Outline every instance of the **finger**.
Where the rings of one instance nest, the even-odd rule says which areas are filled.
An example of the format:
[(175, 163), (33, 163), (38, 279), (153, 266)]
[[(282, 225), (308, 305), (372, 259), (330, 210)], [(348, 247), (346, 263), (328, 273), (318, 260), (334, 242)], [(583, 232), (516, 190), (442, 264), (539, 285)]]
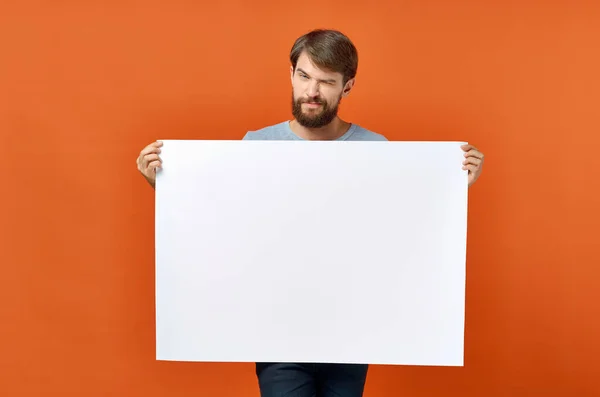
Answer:
[(151, 153), (153, 154), (148, 154), (144, 156), (143, 161), (144, 159), (145, 163), (149, 163), (150, 161), (159, 160), (160, 160), (160, 158), (159, 154)]
[(468, 145), (462, 145), (461, 147), (464, 152), (464, 156), (466, 157), (473, 156), (482, 159), (484, 158), (484, 156), (475, 146), (466, 144)]
[(162, 141), (156, 141), (154, 142), (153, 142), (148, 145), (147, 145), (145, 149), (158, 148), (162, 147), (163, 145)]
[(157, 149), (156, 148), (156, 152), (150, 150), (150, 149), (142, 151), (136, 160), (137, 165), (140, 170), (146, 166), (149, 159), (145, 156), (158, 156), (158, 152), (159, 154), (161, 152)]
[(476, 172), (478, 168), (477, 166), (472, 164), (467, 164), (469, 165), (465, 165), (461, 168), (464, 170), (468, 170), (470, 173), (474, 173)]
[(483, 153), (480, 152), (474, 149), (473, 149), (464, 153), (464, 157), (473, 157), (481, 159), (485, 158), (484, 157)]
[(148, 168), (150, 163), (156, 161), (162, 163), (162, 160), (158, 154), (150, 154), (145, 156), (142, 163), (142, 167), (145, 169)]
[(472, 164), (478, 166), (480, 166), (483, 161), (483, 160), (476, 157), (468, 157), (463, 161), (463, 165)]
[(140, 152), (140, 156), (143, 156), (150, 153), (160, 153), (161, 151), (160, 147), (163, 145), (162, 142), (158, 141), (151, 144), (147, 146)]
[(162, 162), (160, 161), (154, 161), (148, 164), (148, 170), (151, 171), (156, 171), (156, 169), (161, 168), (162, 168)]

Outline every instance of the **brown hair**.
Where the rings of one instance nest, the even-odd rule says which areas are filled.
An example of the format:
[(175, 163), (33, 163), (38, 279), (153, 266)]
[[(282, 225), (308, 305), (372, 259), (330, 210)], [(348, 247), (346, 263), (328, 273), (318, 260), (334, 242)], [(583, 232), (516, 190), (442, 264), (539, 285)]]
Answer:
[(344, 76), (343, 80), (343, 84), (355, 77), (358, 65), (358, 56), (356, 48), (349, 38), (340, 32), (335, 30), (318, 29), (307, 33), (297, 39), (292, 48), (290, 54), (290, 60), (295, 72), (298, 59), (301, 53), (305, 51), (313, 63), (321, 68), (340, 73)]

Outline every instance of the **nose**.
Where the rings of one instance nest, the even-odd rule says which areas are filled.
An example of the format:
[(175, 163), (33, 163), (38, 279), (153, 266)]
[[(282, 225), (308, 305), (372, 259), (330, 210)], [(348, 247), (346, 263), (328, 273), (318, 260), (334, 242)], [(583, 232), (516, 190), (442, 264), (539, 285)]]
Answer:
[(319, 92), (319, 86), (318, 82), (314, 81), (311, 81), (308, 86), (307, 89), (307, 95), (312, 98), (318, 96)]

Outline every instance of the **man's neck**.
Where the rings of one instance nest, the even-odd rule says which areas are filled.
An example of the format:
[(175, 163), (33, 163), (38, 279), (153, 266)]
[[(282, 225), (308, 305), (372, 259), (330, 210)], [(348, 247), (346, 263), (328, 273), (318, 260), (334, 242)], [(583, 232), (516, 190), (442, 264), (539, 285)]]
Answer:
[(350, 124), (336, 117), (332, 122), (325, 126), (320, 128), (307, 128), (301, 125), (294, 118), (290, 123), (290, 127), (295, 134), (301, 138), (307, 140), (334, 140), (344, 135), (350, 127)]

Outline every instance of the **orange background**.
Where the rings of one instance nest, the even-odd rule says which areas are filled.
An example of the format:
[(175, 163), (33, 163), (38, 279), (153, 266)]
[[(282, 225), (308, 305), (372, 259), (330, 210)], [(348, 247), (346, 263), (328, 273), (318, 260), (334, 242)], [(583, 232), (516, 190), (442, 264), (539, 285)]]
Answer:
[(290, 118), (289, 50), (295, 38), (314, 27), (333, 27), (348, 33), (359, 49), (360, 61), (356, 91), (342, 104), (342, 116), (395, 140), (469, 140), (487, 154), (483, 175), (470, 191), (465, 368), (448, 368), (372, 366), (365, 396), (459, 397), (599, 396), (600, 388), (591, 376), (600, 374), (600, 306), (598, 240), (600, 117), (600, 5), (573, 1), (401, 1), (270, 2), (256, 1), (209, 2), (107, 1), (4, 2), (0, 9), (0, 107), (1, 155), (0, 392), (1, 396), (258, 396), (253, 364), (157, 363), (154, 354), (154, 244), (153, 193), (136, 169), (135, 160), (142, 147), (157, 138), (238, 139), (247, 131)]

